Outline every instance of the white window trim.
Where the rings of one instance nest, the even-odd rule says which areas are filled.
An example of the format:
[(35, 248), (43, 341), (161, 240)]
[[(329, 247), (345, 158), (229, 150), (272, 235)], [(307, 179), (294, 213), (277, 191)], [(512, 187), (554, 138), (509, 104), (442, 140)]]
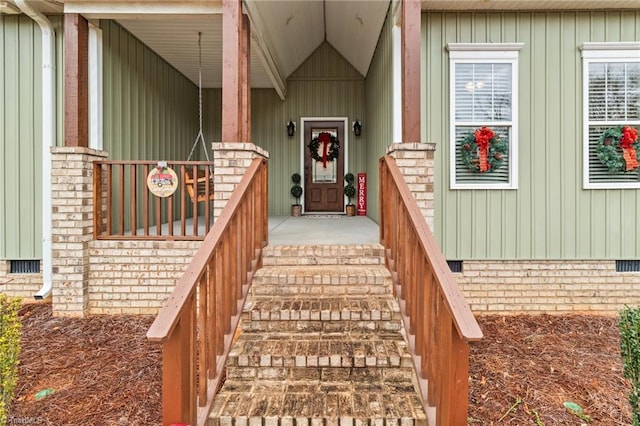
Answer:
[[(449, 52), (449, 72), (450, 106), (449, 133), (450, 157), (449, 161), (450, 173), (450, 189), (491, 189), (502, 190), (507, 189), (514, 190), (518, 188), (518, 114), (519, 97), (518, 82), (519, 73), (518, 68), (519, 51), (523, 48), (524, 43), (450, 43), (446, 45)], [(509, 182), (500, 184), (474, 183), (456, 183), (456, 151), (455, 130), (456, 124), (465, 124), (464, 122), (456, 123), (455, 114), (455, 65), (459, 63), (510, 63), (512, 67), (512, 120), (508, 123), (511, 127), (511, 137), (509, 143)], [(486, 125), (493, 125), (487, 121)], [(505, 124), (504, 120), (500, 124)]]
[[(640, 182), (590, 182), (589, 175), (590, 171), (589, 166), (589, 104), (588, 100), (589, 84), (589, 63), (620, 61), (629, 62), (640, 62), (640, 42), (614, 42), (610, 43), (602, 42), (585, 42), (580, 47), (582, 59), (583, 77), (583, 139), (582, 143), (583, 147), (583, 189), (635, 189), (640, 188)], [(623, 122), (612, 121), (606, 123), (612, 126), (624, 124), (640, 125), (640, 120), (631, 120)]]
[(98, 150), (103, 150), (103, 71), (103, 45), (102, 30), (95, 23), (91, 22), (89, 24), (89, 114), (90, 118), (89, 123), (89, 147)]

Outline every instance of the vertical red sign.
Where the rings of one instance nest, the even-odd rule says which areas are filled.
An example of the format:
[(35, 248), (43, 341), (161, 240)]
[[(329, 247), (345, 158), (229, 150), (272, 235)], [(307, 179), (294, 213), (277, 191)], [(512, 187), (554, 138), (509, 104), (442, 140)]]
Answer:
[(358, 173), (357, 178), (357, 216), (366, 216), (367, 197), (366, 188), (366, 173)]

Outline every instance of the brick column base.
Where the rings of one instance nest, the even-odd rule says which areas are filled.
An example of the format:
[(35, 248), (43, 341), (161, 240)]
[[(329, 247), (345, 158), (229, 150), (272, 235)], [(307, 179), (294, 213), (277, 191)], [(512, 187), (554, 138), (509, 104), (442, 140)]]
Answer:
[(396, 162), (416, 200), (428, 225), (433, 233), (434, 227), (434, 156), (436, 145), (432, 143), (394, 143), (387, 148), (387, 154), (395, 158)]
[(251, 143), (245, 143), (227, 142), (225, 143), (213, 143), (212, 147), (214, 154), (214, 200), (213, 205), (214, 213), (214, 222), (219, 217), (231, 195), (251, 164), (254, 158), (269, 158), (269, 153), (263, 149)]
[(108, 153), (82, 147), (52, 147), (52, 203), (53, 313), (59, 316), (83, 316), (88, 312), (89, 292), (88, 286), (89, 270), (89, 253), (88, 246), (93, 237), (93, 161), (105, 159)]

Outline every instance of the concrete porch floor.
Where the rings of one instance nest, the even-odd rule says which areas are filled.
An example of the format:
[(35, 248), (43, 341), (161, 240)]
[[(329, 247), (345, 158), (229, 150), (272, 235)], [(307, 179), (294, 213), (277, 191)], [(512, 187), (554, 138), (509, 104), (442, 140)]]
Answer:
[[(301, 217), (281, 216), (270, 216), (268, 221), (269, 231), (269, 245), (299, 245), (322, 244), (370, 244), (379, 242), (379, 225), (366, 216), (348, 217), (344, 215), (328, 215), (306, 215)], [(186, 218), (186, 235), (193, 235), (193, 218)], [(198, 220), (198, 235), (205, 235), (204, 217), (200, 216)], [(162, 228), (162, 235), (169, 235), (168, 223), (163, 223)], [(174, 221), (174, 233), (180, 231), (180, 221)], [(156, 227), (152, 225), (149, 229), (149, 235), (156, 235)], [(143, 228), (137, 230), (138, 235), (143, 234)]]
[(348, 217), (343, 215), (308, 215), (303, 217), (275, 216), (269, 217), (269, 245), (299, 245), (322, 244), (370, 244), (379, 242), (379, 226), (367, 216)]

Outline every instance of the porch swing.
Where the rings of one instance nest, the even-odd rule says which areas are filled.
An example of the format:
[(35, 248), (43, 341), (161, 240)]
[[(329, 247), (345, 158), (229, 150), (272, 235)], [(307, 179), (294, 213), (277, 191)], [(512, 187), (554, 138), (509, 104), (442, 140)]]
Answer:
[[(207, 177), (206, 169), (202, 171), (197, 170), (195, 174), (191, 171), (185, 171), (185, 182), (191, 201), (199, 203), (205, 201), (211, 201), (215, 198), (212, 190), (213, 186), (213, 167), (209, 164), (208, 166), (209, 172)], [(199, 131), (195, 139), (187, 160), (190, 161), (198, 144), (201, 144), (205, 155), (206, 161), (210, 162), (209, 154), (205, 144), (203, 133), (202, 80), (202, 49), (201, 45), (202, 33), (199, 31), (198, 36), (199, 62), (199, 79), (198, 83), (199, 105)], [(208, 180), (209, 192), (207, 195), (207, 182)]]

